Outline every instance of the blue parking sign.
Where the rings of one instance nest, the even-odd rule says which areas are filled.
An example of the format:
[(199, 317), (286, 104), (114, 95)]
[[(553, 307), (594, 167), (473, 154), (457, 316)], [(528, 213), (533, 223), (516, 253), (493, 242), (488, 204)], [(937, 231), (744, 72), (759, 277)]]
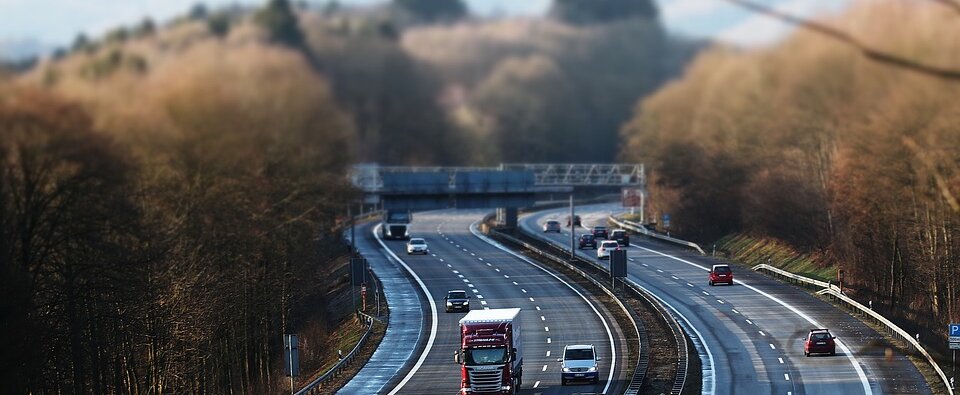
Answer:
[(960, 336), (960, 324), (949, 324), (949, 336)]

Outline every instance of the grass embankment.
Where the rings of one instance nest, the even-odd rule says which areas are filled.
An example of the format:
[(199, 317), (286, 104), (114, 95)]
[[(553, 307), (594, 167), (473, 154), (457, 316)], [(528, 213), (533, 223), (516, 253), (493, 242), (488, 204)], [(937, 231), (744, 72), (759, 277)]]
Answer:
[[(824, 261), (823, 257), (818, 254), (810, 253), (802, 253), (783, 243), (772, 239), (766, 239), (740, 234), (725, 236), (716, 242), (717, 254), (722, 254), (729, 259), (752, 267), (759, 264), (767, 264), (797, 274), (823, 281), (834, 281), (836, 277), (836, 267)], [(711, 251), (706, 245), (704, 250)]]

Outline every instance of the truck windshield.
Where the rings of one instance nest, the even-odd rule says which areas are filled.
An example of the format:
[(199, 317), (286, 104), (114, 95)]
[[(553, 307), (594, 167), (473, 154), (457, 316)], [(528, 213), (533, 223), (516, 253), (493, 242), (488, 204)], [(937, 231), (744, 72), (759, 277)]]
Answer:
[(465, 351), (465, 359), (467, 365), (486, 365), (503, 364), (507, 362), (507, 354), (504, 348), (486, 348), (482, 349), (469, 349)]
[(388, 217), (388, 222), (407, 222), (409, 221), (409, 217), (408, 213), (390, 213)]

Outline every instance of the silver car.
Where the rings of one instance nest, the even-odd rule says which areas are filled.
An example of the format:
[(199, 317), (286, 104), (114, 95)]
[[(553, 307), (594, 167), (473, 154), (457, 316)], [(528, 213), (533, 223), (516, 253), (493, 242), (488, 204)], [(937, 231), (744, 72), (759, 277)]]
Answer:
[(564, 385), (571, 381), (588, 381), (594, 383), (599, 383), (599, 377), (598, 362), (601, 358), (597, 355), (595, 347), (590, 343), (585, 345), (568, 345), (564, 347), (563, 357), (558, 359), (561, 364), (561, 384)]
[(429, 252), (427, 244), (423, 238), (411, 238), (408, 242), (406, 248), (407, 250), (407, 254), (422, 254), (426, 255)]

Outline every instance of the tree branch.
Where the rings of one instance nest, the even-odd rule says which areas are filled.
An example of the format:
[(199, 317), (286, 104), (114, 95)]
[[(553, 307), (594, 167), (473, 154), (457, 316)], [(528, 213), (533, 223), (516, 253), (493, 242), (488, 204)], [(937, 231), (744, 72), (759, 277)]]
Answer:
[[(723, 0), (749, 10), (769, 16), (799, 27), (824, 35), (849, 45), (857, 49), (866, 57), (871, 60), (894, 67), (944, 79), (960, 81), (960, 70), (944, 68), (922, 63), (894, 54), (873, 48), (860, 41), (848, 33), (832, 27), (779, 11), (771, 7), (745, 0)], [(949, 6), (960, 11), (960, 5), (950, 0), (932, 0)]]

